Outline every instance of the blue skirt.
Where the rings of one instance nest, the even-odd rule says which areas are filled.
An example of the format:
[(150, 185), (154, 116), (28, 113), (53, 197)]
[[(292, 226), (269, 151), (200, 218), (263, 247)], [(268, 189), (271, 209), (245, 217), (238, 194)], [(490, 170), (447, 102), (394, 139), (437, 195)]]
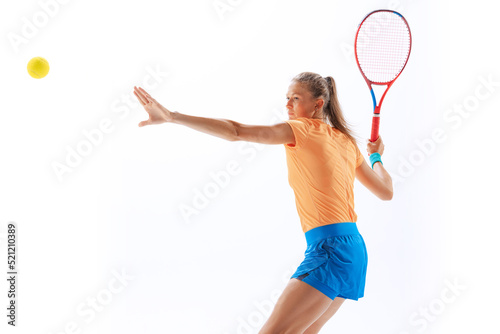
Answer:
[(337, 296), (342, 298), (356, 300), (364, 296), (365, 283), (368, 259), (365, 243), (354, 222), (343, 222), (316, 227), (305, 233), (307, 248), (305, 252), (305, 258), (291, 277), (298, 279), (312, 286), (333, 300)]

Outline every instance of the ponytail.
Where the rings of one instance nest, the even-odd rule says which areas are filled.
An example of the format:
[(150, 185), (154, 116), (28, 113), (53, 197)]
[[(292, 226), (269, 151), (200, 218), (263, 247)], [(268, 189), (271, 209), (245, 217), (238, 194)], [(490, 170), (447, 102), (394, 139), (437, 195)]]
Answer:
[(335, 82), (333, 77), (330, 76), (323, 78), (326, 82), (328, 87), (329, 99), (327, 103), (323, 108), (323, 112), (332, 126), (337, 129), (341, 132), (345, 134), (349, 139), (355, 143), (357, 143), (357, 140), (347, 121), (345, 120), (337, 95), (337, 91)]
[(350, 128), (349, 123), (345, 120), (337, 95), (336, 85), (334, 79), (330, 76), (323, 78), (318, 74), (311, 72), (303, 72), (291, 79), (304, 85), (311, 93), (313, 99), (322, 99), (326, 102), (323, 105), (323, 114), (326, 118), (325, 121), (330, 124), (333, 128), (337, 129), (350, 139), (355, 144), (357, 144), (359, 139)]

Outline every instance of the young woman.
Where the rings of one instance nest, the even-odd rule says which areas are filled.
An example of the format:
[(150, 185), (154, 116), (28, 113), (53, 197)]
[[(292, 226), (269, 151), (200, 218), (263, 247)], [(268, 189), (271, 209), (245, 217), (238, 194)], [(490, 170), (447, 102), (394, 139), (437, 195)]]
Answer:
[(308, 334), (317, 333), (335, 313), (346, 299), (356, 300), (364, 296), (365, 281), (368, 258), (364, 241), (356, 226), (357, 216), (354, 210), (353, 186), (355, 177), (381, 200), (391, 200), (393, 195), (392, 179), (383, 166), (380, 157), (384, 149), (381, 137), (374, 142), (367, 141), (367, 150), (370, 157), (371, 167), (366, 163), (344, 118), (337, 98), (335, 81), (332, 77), (324, 78), (313, 72), (304, 72), (293, 78), (286, 95), (289, 120), (270, 126), (242, 124), (232, 120), (197, 117), (170, 111), (161, 105), (143, 89), (134, 87), (134, 93), (149, 115), (149, 120), (140, 122), (139, 126), (169, 122), (184, 125), (196, 130), (231, 141), (246, 141), (267, 144), (283, 144), (286, 151), (289, 183), (295, 194), (297, 210), (307, 244), (304, 258), (278, 300), (269, 318), (259, 334), (300, 333)]

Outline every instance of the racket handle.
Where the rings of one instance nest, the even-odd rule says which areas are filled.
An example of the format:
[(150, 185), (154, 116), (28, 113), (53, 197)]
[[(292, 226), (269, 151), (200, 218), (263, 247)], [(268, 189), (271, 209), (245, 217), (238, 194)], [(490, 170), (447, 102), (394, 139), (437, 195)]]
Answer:
[(380, 115), (379, 111), (380, 109), (378, 105), (375, 109), (374, 114), (372, 121), (372, 126), (371, 137), (370, 141), (373, 142), (374, 142), (378, 139), (379, 135), (379, 131)]

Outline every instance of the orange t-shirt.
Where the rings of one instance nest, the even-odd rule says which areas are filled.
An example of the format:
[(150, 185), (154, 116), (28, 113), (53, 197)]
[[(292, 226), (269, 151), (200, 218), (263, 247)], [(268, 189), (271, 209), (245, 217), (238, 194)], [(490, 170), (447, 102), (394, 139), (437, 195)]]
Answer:
[(286, 153), (289, 183), (295, 194), (296, 205), (302, 228), (304, 233), (316, 227), (341, 222), (357, 222), (357, 216), (354, 210), (354, 197), (353, 190), (354, 186), (355, 170), (363, 162), (364, 158), (357, 145), (350, 141), (343, 133), (318, 119), (300, 117), (292, 120), (285, 120), (291, 127), (295, 136), (296, 146), (284, 144)]

